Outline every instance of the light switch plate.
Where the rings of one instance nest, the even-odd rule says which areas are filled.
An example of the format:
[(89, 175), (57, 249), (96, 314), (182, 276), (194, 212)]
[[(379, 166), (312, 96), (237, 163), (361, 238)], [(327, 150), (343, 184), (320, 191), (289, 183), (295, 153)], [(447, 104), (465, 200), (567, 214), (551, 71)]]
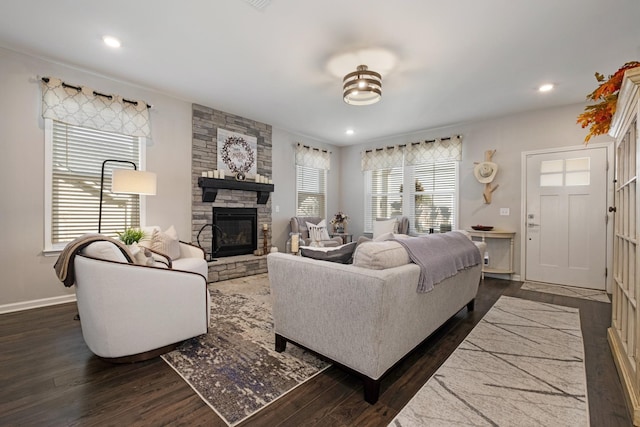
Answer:
[(503, 216), (509, 216), (510, 214), (510, 209), (508, 208), (500, 208), (500, 215)]

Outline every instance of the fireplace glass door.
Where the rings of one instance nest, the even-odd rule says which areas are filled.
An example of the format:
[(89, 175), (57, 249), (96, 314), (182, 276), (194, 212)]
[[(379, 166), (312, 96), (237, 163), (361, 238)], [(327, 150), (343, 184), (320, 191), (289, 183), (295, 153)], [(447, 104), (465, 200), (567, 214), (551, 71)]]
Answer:
[(252, 254), (257, 248), (257, 210), (254, 208), (219, 208), (213, 207), (213, 222), (214, 226), (213, 239), (214, 256), (221, 257), (248, 254)]

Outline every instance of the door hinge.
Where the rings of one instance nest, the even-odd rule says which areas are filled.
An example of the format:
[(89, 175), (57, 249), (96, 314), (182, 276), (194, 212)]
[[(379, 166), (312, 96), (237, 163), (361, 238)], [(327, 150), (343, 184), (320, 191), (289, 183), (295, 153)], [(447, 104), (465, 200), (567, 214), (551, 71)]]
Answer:
[(605, 268), (605, 278), (608, 277), (608, 268)]
[(609, 216), (607, 215), (605, 215), (605, 225), (608, 225), (609, 220)]

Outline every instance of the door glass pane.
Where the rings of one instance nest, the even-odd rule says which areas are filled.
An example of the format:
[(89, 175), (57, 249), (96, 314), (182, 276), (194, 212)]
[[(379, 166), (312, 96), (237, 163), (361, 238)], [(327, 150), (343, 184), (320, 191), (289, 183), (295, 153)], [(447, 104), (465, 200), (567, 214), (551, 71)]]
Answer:
[(542, 161), (540, 165), (540, 173), (547, 173), (562, 172), (563, 170), (563, 160), (549, 160), (545, 161)]
[(566, 186), (577, 186), (590, 185), (590, 172), (571, 172), (566, 174)]
[(566, 172), (577, 171), (586, 171), (590, 170), (590, 157), (585, 157), (583, 158), (575, 158), (566, 160)]
[(563, 185), (563, 174), (561, 173), (555, 173), (557, 174), (552, 174), (540, 175), (540, 186), (542, 187), (561, 186)]

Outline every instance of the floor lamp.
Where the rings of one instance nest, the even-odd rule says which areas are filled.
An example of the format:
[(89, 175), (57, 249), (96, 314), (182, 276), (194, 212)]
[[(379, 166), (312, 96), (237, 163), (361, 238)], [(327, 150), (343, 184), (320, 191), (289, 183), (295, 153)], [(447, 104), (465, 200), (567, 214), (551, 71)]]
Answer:
[(114, 169), (112, 173), (112, 181), (111, 192), (125, 194), (152, 195), (156, 195), (156, 174), (151, 172), (137, 170), (136, 164), (130, 161), (112, 159), (108, 159), (102, 162), (101, 175), (99, 215), (98, 233), (101, 233), (101, 227), (104, 181), (104, 175), (105, 165), (110, 162), (115, 163), (121, 163), (128, 164), (133, 166), (133, 170), (127, 169)]

